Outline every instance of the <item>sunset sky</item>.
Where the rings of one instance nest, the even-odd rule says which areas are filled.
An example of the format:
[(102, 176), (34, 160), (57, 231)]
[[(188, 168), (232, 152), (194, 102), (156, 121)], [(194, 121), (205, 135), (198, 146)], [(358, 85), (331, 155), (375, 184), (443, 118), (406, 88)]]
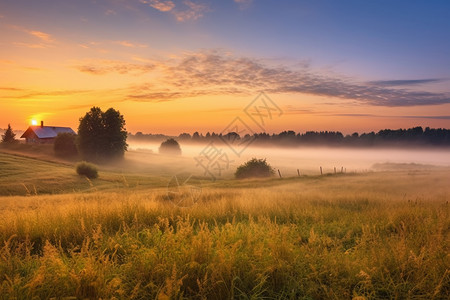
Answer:
[[(285, 130), (338, 130), (345, 133), (374, 131), (419, 126), (450, 128), (450, 0), (380, 0), (327, 0), (171, 0), (0, 0), (0, 128), (6, 128), (9, 122), (15, 130), (25, 130), (32, 120), (44, 121), (46, 125), (77, 127), (79, 119), (94, 105), (105, 110), (111, 106), (124, 114), (129, 132), (176, 134), (184, 132), (220, 132), (238, 117), (254, 131), (279, 132)], [(243, 111), (258, 95), (263, 92), (283, 114), (275, 113), (260, 129)]]

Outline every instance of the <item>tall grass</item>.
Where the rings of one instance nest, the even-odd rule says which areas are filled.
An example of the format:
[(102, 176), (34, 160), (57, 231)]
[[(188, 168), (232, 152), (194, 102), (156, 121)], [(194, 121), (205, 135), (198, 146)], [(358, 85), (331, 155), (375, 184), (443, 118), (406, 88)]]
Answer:
[[(228, 188), (212, 187), (204, 190), (198, 204), (187, 208), (180, 208), (165, 200), (165, 190), (108, 192), (43, 196), (3, 198), (0, 208), (0, 297), (5, 299), (56, 298), (178, 299), (183, 298), (206, 299), (259, 298), (314, 299), (345, 299), (363, 297), (370, 299), (403, 298), (446, 299), (450, 292), (449, 247), (450, 226), (447, 188), (443, 181), (432, 186), (416, 187), (407, 175), (404, 180), (400, 177), (372, 184), (372, 177), (355, 177), (346, 187), (344, 178), (294, 182), (269, 188)], [(410, 187), (406, 195), (402, 187)], [(393, 183), (398, 188), (389, 190)]]

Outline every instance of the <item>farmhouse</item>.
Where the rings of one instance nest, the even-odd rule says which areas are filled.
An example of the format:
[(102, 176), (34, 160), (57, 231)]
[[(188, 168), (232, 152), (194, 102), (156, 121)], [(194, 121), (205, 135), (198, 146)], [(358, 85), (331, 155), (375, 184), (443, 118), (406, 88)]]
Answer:
[(26, 143), (32, 143), (49, 144), (53, 143), (56, 137), (60, 133), (69, 133), (76, 134), (70, 127), (63, 127), (45, 126), (42, 120), (40, 126), (31, 126), (25, 131), (21, 137), (26, 139)]

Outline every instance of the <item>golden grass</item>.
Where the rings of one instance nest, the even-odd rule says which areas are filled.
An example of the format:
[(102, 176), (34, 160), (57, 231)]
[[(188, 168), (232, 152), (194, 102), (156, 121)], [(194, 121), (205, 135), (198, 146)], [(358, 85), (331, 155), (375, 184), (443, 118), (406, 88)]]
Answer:
[(243, 181), (223, 181), (205, 187), (196, 205), (185, 208), (178, 207), (166, 199), (164, 188), (140, 189), (125, 186), (112, 192), (101, 192), (5, 197), (0, 198), (0, 299), (57, 298), (176, 299), (185, 298), (204, 299), (259, 298), (310, 299), (387, 299), (391, 298), (446, 299), (450, 293), (449, 248), (450, 232), (448, 171), (414, 172), (408, 171), (350, 175)]

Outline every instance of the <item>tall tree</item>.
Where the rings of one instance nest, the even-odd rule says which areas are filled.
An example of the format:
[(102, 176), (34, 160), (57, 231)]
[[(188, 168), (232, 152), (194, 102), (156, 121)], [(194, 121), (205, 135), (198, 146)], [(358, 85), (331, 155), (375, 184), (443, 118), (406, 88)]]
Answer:
[(13, 144), (11, 143), (16, 143), (19, 141), (15, 138), (16, 134), (13, 131), (9, 123), (8, 126), (8, 127), (5, 133), (2, 137), (2, 143), (6, 143)]
[(123, 116), (117, 111), (110, 107), (103, 115), (103, 123), (105, 134), (105, 147), (112, 157), (123, 157), (124, 153), (127, 149), (127, 145), (126, 141), (127, 137), (127, 132), (125, 129), (125, 121)]
[(78, 129), (78, 147), (80, 152), (84, 159), (94, 161), (101, 161), (113, 159), (122, 158), (128, 146), (126, 143), (127, 133), (125, 129), (125, 119), (119, 112), (111, 108), (104, 112), (98, 107), (92, 107), (90, 111), (86, 113), (85, 117), (80, 118), (80, 123)]

